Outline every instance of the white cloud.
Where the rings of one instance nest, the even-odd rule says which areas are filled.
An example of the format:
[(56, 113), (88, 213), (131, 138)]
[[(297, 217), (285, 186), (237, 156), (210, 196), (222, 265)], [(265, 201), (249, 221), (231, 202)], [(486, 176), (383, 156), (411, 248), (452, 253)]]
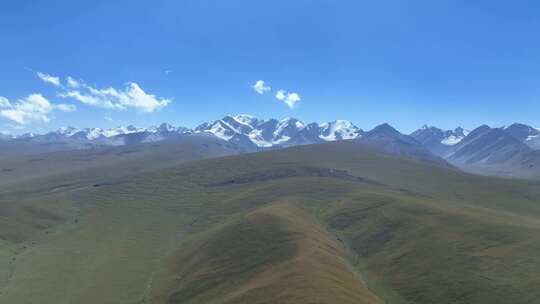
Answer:
[(87, 105), (105, 108), (114, 109), (123, 109), (114, 104), (109, 100), (105, 98), (101, 98), (100, 96), (90, 95), (85, 95), (77, 91), (69, 91), (64, 93), (60, 93), (59, 96), (65, 98), (72, 98), (82, 103)]
[(0, 96), (0, 108), (10, 107), (11, 105), (10, 101), (7, 98)]
[(267, 92), (271, 91), (271, 87), (267, 85), (266, 85), (265, 81), (261, 80), (258, 80), (252, 87), (255, 92), (262, 95)]
[(153, 95), (146, 93), (138, 84), (131, 82), (133, 83), (128, 83), (127, 96), (121, 94), (121, 103), (128, 107), (133, 107), (141, 111), (146, 112), (152, 112), (160, 109), (168, 105), (171, 101), (168, 99), (160, 99)]
[(21, 100), (15, 103), (12, 103), (5, 99), (1, 106), (0, 115), (1, 116), (17, 123), (23, 125), (35, 122), (49, 122), (50, 118), (49, 115), (55, 110), (70, 112), (75, 111), (75, 106), (66, 104), (51, 104), (45, 97), (40, 94), (32, 94)]
[[(154, 95), (146, 93), (137, 83), (132, 82), (128, 82), (124, 88), (118, 90), (111, 87), (103, 89), (98, 89), (85, 83), (83, 80), (78, 80), (70, 76), (66, 77), (67, 88), (62, 85), (59, 78), (38, 71), (37, 74), (44, 82), (50, 83), (60, 88), (59, 96), (63, 98), (71, 98), (87, 105), (104, 108), (118, 110), (124, 110), (130, 108), (143, 112), (150, 113), (161, 109), (167, 106), (172, 102), (170, 99), (160, 98)], [(73, 106), (67, 106), (62, 110), (74, 110)], [(167, 71), (172, 73), (172, 70)]]
[[(154, 95), (146, 93), (137, 83), (132, 82), (128, 82), (124, 88), (119, 90), (112, 88), (98, 89), (89, 85), (82, 81), (76, 81), (70, 77), (67, 80), (71, 90), (59, 93), (59, 96), (66, 98), (72, 98), (87, 105), (104, 108), (118, 110), (124, 110), (130, 108), (143, 112), (150, 113), (161, 109), (167, 106), (171, 103), (170, 99), (159, 98)], [(70, 78), (73, 82), (70, 86)]]
[(73, 88), (79, 88), (81, 85), (79, 81), (69, 76), (66, 79), (66, 80), (68, 87)]
[(52, 76), (44, 73), (38, 72), (36, 72), (37, 76), (42, 80), (45, 82), (52, 84), (55, 86), (60, 87), (61, 85), (59, 77)]
[(66, 112), (72, 112), (76, 111), (76, 106), (71, 104), (59, 104), (55, 106), (55, 108), (61, 111)]
[(276, 98), (281, 101), (285, 103), (290, 108), (294, 108), (295, 104), (301, 100), (301, 98), (298, 93), (291, 92), (287, 92), (284, 90), (279, 90), (276, 95)]

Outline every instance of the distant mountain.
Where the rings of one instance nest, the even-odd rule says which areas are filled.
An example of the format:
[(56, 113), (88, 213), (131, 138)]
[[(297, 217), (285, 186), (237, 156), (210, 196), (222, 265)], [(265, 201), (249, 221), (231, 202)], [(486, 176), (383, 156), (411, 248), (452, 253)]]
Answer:
[(377, 126), (372, 130), (365, 133), (363, 137), (357, 139), (358, 141), (375, 147), (391, 154), (403, 156), (430, 162), (445, 166), (451, 166), (445, 160), (431, 152), (420, 142), (415, 139), (411, 136), (403, 134), (398, 131), (387, 123)]
[(532, 148), (535, 149), (540, 149), (540, 129), (539, 129), (523, 124), (516, 123), (504, 128), (504, 131), (508, 134)]
[(435, 127), (424, 125), (422, 128), (414, 132), (410, 136), (412, 137), (423, 145), (428, 149), (434, 153), (438, 155), (443, 155), (453, 146), (457, 144), (467, 136), (470, 132), (460, 127), (453, 130), (443, 130)]
[(295, 118), (287, 118), (282, 120), (270, 119), (260, 119), (246, 114), (226, 116), (218, 120), (204, 123), (192, 129), (164, 124), (143, 128), (128, 126), (108, 129), (88, 128), (81, 129), (68, 127), (44, 134), (29, 133), (15, 137), (4, 134), (0, 134), (0, 157), (17, 153), (32, 154), (67, 150), (114, 146), (134, 145), (172, 139), (192, 134), (204, 134), (232, 144), (240, 152), (251, 152), (343, 140), (355, 140), (392, 154), (410, 157), (446, 166), (450, 164), (480, 173), (527, 176), (540, 171), (540, 152), (536, 151), (540, 149), (540, 130), (527, 125), (516, 123), (504, 128), (493, 128), (483, 125), (470, 132), (460, 127), (453, 130), (445, 130), (427, 125), (406, 136), (387, 124), (379, 125), (367, 133), (349, 121), (339, 120), (323, 123), (305, 123)]
[(348, 121), (341, 120), (320, 124), (315, 123), (305, 124), (297, 119), (293, 118), (287, 118), (280, 121), (273, 119), (265, 120), (261, 120), (248, 115), (236, 115), (234, 116), (227, 116), (214, 122), (201, 124), (193, 131), (210, 133), (224, 140), (236, 143), (244, 147), (257, 149), (266, 148), (278, 148), (331, 141), (357, 138), (362, 136), (363, 131)]
[(319, 124), (315, 123), (306, 124), (294, 118), (289, 118), (279, 121), (275, 119), (262, 120), (249, 115), (230, 115), (216, 121), (203, 123), (194, 129), (163, 124), (146, 128), (138, 128), (134, 126), (119, 127), (110, 129), (94, 128), (82, 128), (67, 127), (45, 134), (36, 134), (30, 133), (15, 137), (6, 135), (2, 137), (3, 146), (6, 147), (0, 156), (7, 155), (9, 151), (23, 151), (27, 154), (32, 154), (77, 149), (84, 149), (108, 146), (121, 146), (160, 141), (179, 137), (191, 134), (207, 134), (235, 145), (239, 151), (249, 152), (267, 149), (273, 149), (332, 141), (359, 138), (364, 132), (349, 121), (341, 120)]
[(464, 131), (461, 127), (451, 131), (446, 131), (433, 127), (424, 127), (410, 134), (433, 153), (442, 157), (451, 163), (463, 169), (477, 173), (507, 176), (517, 176), (526, 177), (540, 175), (540, 152), (534, 150), (534, 144), (531, 145), (537, 137), (540, 138), (540, 130), (521, 124), (514, 124), (508, 127), (500, 128), (492, 128), (484, 124), (471, 132)]
[(464, 140), (453, 146), (446, 158), (458, 163), (465, 164), (477, 164), (475, 163), (492, 164), (503, 163), (508, 161), (512, 158), (531, 151), (531, 149), (521, 142), (507, 133), (503, 129), (493, 128), (484, 125), (472, 131)]
[(523, 124), (516, 123), (509, 126), (503, 128), (506, 133), (512, 136), (522, 142), (523, 142), (527, 140), (532, 137), (536, 137), (536, 136), (540, 135), (540, 130), (524, 124)]
[(540, 136), (536, 135), (538, 136), (534, 136), (530, 137), (523, 142), (535, 150), (540, 150)]
[(11, 140), (14, 138), (12, 135), (3, 133), (0, 133), (0, 141), (4, 141)]
[(133, 126), (121, 127), (108, 129), (94, 128), (89, 128), (79, 129), (71, 127), (60, 128), (59, 130), (39, 135), (31, 133), (12, 138), (11, 141), (16, 142), (50, 144), (62, 144), (68, 147), (75, 148), (81, 148), (99, 146), (118, 146), (136, 143), (153, 142), (173, 137), (193, 133), (189, 129), (181, 127), (174, 127), (168, 124), (162, 124), (158, 126), (152, 126), (148, 128), (137, 128)]

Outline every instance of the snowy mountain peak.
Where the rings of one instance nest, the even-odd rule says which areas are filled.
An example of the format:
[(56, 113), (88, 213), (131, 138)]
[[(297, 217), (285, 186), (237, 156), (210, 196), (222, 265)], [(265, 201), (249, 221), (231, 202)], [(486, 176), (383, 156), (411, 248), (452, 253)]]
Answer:
[(158, 126), (153, 126), (147, 129), (147, 131), (152, 133), (169, 132), (175, 132), (179, 129), (170, 124), (166, 123), (163, 123)]
[(251, 126), (259, 120), (250, 115), (246, 114), (239, 114), (237, 115), (228, 115), (238, 122), (242, 124), (249, 125)]
[(302, 129), (304, 128), (304, 124), (298, 120), (293, 118), (287, 118), (280, 121), (273, 132), (273, 138), (274, 136), (273, 143), (276, 144), (282, 144), (290, 140), (296, 134)]
[(349, 121), (345, 120), (337, 120), (332, 122), (320, 124), (319, 126), (321, 129), (321, 134), (319, 137), (326, 141), (344, 140), (357, 138), (362, 135), (362, 130), (355, 126)]
[(448, 146), (452, 146), (457, 144), (463, 140), (470, 132), (471, 131), (466, 130), (461, 127), (457, 127), (452, 131), (445, 131), (444, 133), (444, 137), (441, 141), (442, 144)]
[(255, 147), (264, 148), (279, 146), (286, 146), (356, 138), (361, 136), (362, 130), (358, 128), (348, 121), (342, 120), (320, 124), (313, 123), (307, 125), (298, 119), (290, 117), (283, 119), (279, 121), (275, 119), (264, 120), (258, 119), (250, 115), (243, 114), (239, 115), (230, 115), (212, 123), (205, 123), (196, 128), (196, 132), (204, 132), (213, 134), (221, 139), (248, 142), (252, 143)]
[(300, 129), (305, 127), (304, 123), (295, 118), (287, 117), (279, 122), (279, 125), (284, 126), (288, 126), (294, 124), (295, 127)]
[[(453, 130), (443, 130), (433, 126), (424, 125), (419, 129), (411, 134), (411, 136), (421, 143), (433, 149), (436, 149), (446, 147), (453, 146), (457, 144), (467, 136), (470, 132), (460, 127), (458, 127)], [(444, 147), (437, 147), (442, 145)]]
[(57, 130), (59, 131), (55, 132), (61, 135), (70, 136), (71, 136), (75, 134), (81, 130), (78, 129), (70, 126), (68, 127), (63, 127)]

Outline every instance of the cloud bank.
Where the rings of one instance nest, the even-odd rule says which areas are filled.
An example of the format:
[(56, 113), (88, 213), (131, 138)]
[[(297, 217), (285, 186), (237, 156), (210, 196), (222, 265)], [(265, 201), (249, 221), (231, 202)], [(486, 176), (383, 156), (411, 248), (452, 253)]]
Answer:
[(131, 108), (141, 112), (150, 113), (161, 109), (167, 106), (171, 103), (170, 99), (159, 98), (154, 95), (146, 93), (137, 83), (131, 82), (126, 83), (125, 87), (121, 89), (116, 89), (111, 87), (103, 89), (98, 89), (81, 81), (71, 80), (71, 85), (68, 77), (68, 85), (71, 89), (59, 93), (59, 96), (65, 98), (72, 98), (86, 105), (115, 110), (123, 110)]
[(70, 76), (66, 77), (64, 86), (59, 77), (52, 76), (41, 72), (37, 72), (38, 77), (44, 81), (60, 88), (58, 95), (63, 98), (69, 98), (74, 99), (86, 105), (108, 109), (117, 110), (135, 109), (140, 112), (149, 113), (159, 110), (169, 105), (172, 101), (170, 99), (162, 98), (146, 92), (135, 82), (127, 82), (124, 87), (116, 89), (111, 87), (100, 89), (87, 84), (85, 81), (76, 79)]
[(20, 125), (25, 125), (36, 122), (50, 122), (50, 115), (56, 110), (64, 112), (72, 112), (76, 110), (75, 105), (65, 104), (52, 104), (42, 94), (32, 94), (14, 103), (10, 102), (6, 97), (0, 97), (0, 116), (10, 120)]

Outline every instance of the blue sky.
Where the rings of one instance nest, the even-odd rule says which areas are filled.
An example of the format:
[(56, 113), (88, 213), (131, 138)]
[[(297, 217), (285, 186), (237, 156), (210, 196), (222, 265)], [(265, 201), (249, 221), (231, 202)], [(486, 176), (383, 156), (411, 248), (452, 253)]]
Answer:
[[(204, 121), (214, 120), (230, 113), (247, 113), (263, 118), (292, 116), (308, 122), (347, 119), (366, 130), (385, 121), (407, 133), (424, 124), (448, 128), (459, 126), (472, 128), (484, 123), (498, 126), (518, 121), (540, 127), (540, 1), (384, 0), (362, 1), (273, 0), (231, 1), (188, 0), (116, 1), (3, 0), (0, 6), (0, 80), (0, 107), (4, 99), (4, 114), (0, 118), (0, 131), (15, 133), (34, 131), (41, 132), (69, 125), (77, 127), (109, 127), (128, 124), (143, 126), (163, 122), (192, 127)], [(273, 89), (261, 95), (251, 88), (257, 80), (262, 80)], [(286, 104), (287, 92), (297, 94), (300, 100), (291, 108)], [(59, 77), (60, 86), (44, 81), (36, 75)], [(65, 80), (68, 76), (77, 81), (78, 87), (70, 87)], [(286, 90), (282, 100), (275, 98), (279, 90)]]

